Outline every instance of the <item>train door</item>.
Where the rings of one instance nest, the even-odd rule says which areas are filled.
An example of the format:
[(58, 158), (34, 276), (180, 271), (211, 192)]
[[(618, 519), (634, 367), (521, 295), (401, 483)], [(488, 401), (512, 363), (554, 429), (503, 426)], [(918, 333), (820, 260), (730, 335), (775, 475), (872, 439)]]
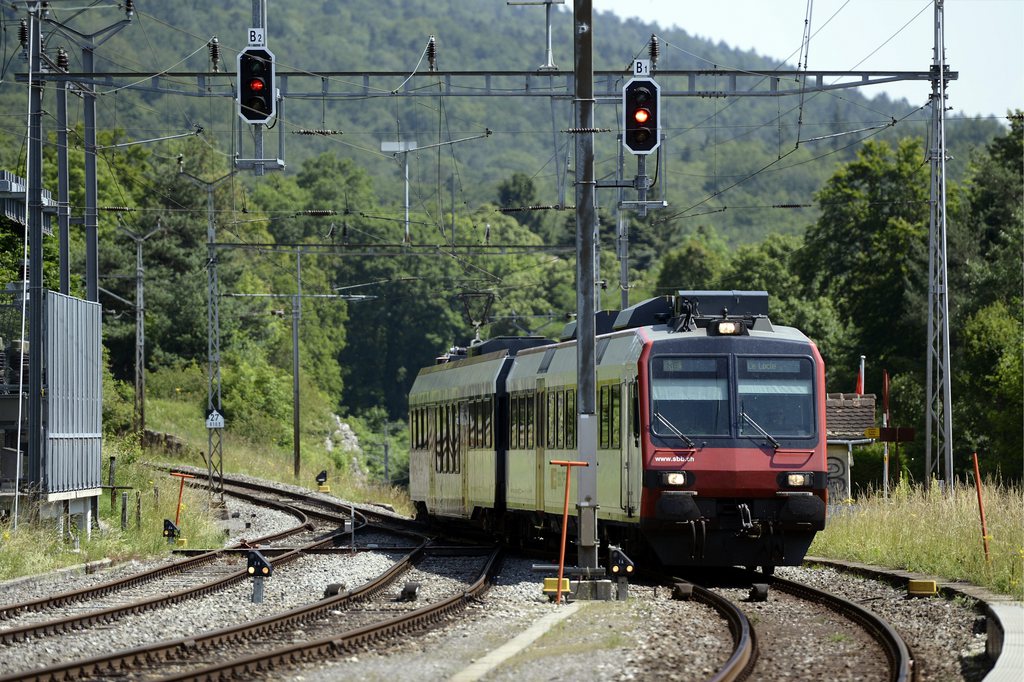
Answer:
[(621, 461), (620, 506), (625, 511), (627, 516), (634, 516), (637, 510), (639, 490), (642, 474), (640, 462), (639, 394), (637, 381), (633, 380), (618, 387), (622, 392), (622, 402), (626, 407), (621, 412)]

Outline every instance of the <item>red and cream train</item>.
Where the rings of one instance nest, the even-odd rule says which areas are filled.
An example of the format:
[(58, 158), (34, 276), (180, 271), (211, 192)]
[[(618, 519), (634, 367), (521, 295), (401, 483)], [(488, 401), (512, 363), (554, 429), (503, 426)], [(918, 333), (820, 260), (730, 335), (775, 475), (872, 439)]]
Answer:
[[(643, 302), (616, 314), (611, 332), (596, 336), (598, 529), (601, 538), (639, 557), (649, 550), (666, 566), (759, 566), (769, 572), (777, 565), (799, 565), (816, 532), (824, 528), (827, 498), (824, 365), (816, 346), (797, 329), (773, 325), (768, 318), (766, 292), (684, 292)], [(440, 520), (467, 520), (514, 540), (560, 536), (565, 473), (550, 460), (577, 459), (576, 342), (572, 337), (559, 343), (531, 336), (488, 340), (465, 351), (450, 353), (419, 373), (410, 394), (410, 492), (420, 515)]]

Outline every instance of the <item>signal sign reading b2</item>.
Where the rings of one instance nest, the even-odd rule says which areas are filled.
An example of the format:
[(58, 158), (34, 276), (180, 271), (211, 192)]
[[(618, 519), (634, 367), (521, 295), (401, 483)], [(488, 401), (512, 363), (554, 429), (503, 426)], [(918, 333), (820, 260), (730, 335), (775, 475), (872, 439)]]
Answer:
[(276, 114), (275, 62), (273, 54), (265, 48), (249, 47), (238, 55), (237, 75), (238, 81), (237, 85), (239, 110), (240, 117), (249, 123), (265, 123), (271, 120)]
[(660, 144), (661, 131), (659, 110), (660, 106), (660, 86), (651, 78), (633, 78), (624, 85), (623, 90), (623, 144), (632, 154), (645, 155), (654, 152)]

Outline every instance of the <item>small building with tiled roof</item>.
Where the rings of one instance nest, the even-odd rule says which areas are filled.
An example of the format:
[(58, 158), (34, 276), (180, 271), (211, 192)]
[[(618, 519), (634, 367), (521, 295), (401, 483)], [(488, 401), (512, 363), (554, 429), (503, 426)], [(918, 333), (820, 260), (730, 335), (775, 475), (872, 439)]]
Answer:
[(826, 397), (826, 420), (829, 499), (830, 503), (840, 503), (853, 497), (850, 471), (853, 465), (853, 447), (873, 443), (872, 439), (865, 437), (865, 430), (875, 426), (875, 410), (876, 396), (872, 394), (840, 393), (828, 393)]

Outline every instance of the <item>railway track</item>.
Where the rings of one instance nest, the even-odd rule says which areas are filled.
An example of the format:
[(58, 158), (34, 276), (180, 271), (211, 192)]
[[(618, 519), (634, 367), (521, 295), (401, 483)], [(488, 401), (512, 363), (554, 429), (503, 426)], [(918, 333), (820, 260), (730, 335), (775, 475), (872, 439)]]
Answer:
[[(127, 679), (165, 678), (172, 672), (184, 679), (216, 677), (217, 673), (194, 673), (198, 670), (250, 665), (247, 659), (283, 660), (282, 656), (305, 660), (326, 649), (352, 646), (434, 622), (459, 608), (461, 602), (486, 589), (486, 577), (495, 564), (496, 553), (489, 549), (486, 560), (474, 555), (471, 580), (462, 576), (450, 595), (426, 608), (409, 599), (396, 601), (393, 594), (399, 577), (411, 573), (422, 583), (433, 581), (442, 568), (430, 566), (437, 557), (455, 552), (479, 555), (480, 550), (434, 547), (427, 551), (428, 539), (388, 516), (370, 511), (374, 526), (362, 511), (355, 512), (355, 525), (366, 545), (384, 553), (411, 544), (416, 546), (377, 577), (350, 591), (338, 584), (329, 585), (322, 600), (306, 591), (304, 605), (211, 631), (192, 634), (98, 656), (83, 657), (8, 673), (1, 680), (41, 680), (106, 679), (113, 675)], [(286, 531), (269, 534), (220, 550), (205, 552), (174, 563), (86, 589), (4, 607), (7, 616), (81, 604), (81, 613), (49, 619), (0, 631), (0, 638), (13, 643), (53, 636), (77, 637), (75, 631), (216, 592), (250, 577), (236, 555), (255, 547), (268, 551), (276, 571), (294, 561), (338, 560), (355, 561), (357, 547), (337, 528), (297, 547), (274, 547), (268, 543), (317, 532), (313, 520), (335, 526), (352, 512), (351, 506), (299, 493), (288, 493), (245, 482), (240, 485), (225, 484), (225, 494), (291, 514), (298, 522)], [(154, 597), (151, 592), (162, 592), (166, 581), (201, 583)], [(97, 608), (94, 599), (120, 595), (117, 606)], [(303, 647), (294, 642), (297, 629), (307, 633)], [(131, 586), (150, 594), (133, 600)], [(221, 574), (209, 580), (211, 571)], [(443, 561), (450, 569), (451, 557)]]
[(756, 663), (758, 654), (756, 634), (754, 629), (746, 615), (738, 605), (713, 591), (693, 584), (693, 598), (717, 611), (726, 622), (733, 641), (733, 650), (725, 664), (707, 682), (731, 682), (748, 678)]
[[(477, 557), (473, 578), (464, 586), (443, 599), (420, 607), (414, 600), (401, 600), (401, 594), (408, 589), (407, 583), (396, 589), (396, 583), (418, 563), (427, 563), (419, 577), (438, 570), (429, 566), (431, 550), (425, 540), (422, 545), (400, 559), (376, 578), (360, 586), (269, 617), (199, 634), (167, 639), (156, 643), (4, 676), (0, 680), (42, 680), (118, 679), (226, 679), (235, 674), (266, 670), (324, 658), (355, 649), (371, 642), (379, 646), (382, 639), (398, 637), (410, 631), (441, 622), (483, 592), (496, 564), (498, 550), (490, 549), (484, 558)], [(435, 550), (447, 554), (458, 551), (479, 555), (479, 550)]]
[[(710, 680), (779, 679), (796, 674), (791, 666), (808, 665), (821, 676), (826, 669), (834, 679), (881, 679), (903, 682), (913, 679), (913, 661), (909, 648), (894, 628), (879, 616), (853, 602), (821, 589), (779, 577), (772, 577), (763, 582), (748, 577), (748, 585), (706, 588), (693, 585), (693, 598), (714, 607), (727, 621), (733, 637), (734, 651), (729, 660)], [(845, 651), (847, 658), (839, 663), (828, 652)], [(835, 664), (848, 668), (857, 664), (856, 670), (831, 670)]]
[[(308, 515), (301, 511), (273, 501), (264, 501), (265, 506), (296, 517), (297, 523), (290, 528), (242, 542), (223, 549), (204, 551), (197, 555), (90, 587), (0, 607), (0, 621), (5, 621), (7, 626), (0, 630), (0, 643), (9, 643), (78, 629), (99, 623), (108, 623), (127, 614), (163, 607), (214, 591), (245, 577), (245, 572), (224, 570), (223, 566), (233, 550), (241, 550), (247, 547), (271, 543), (310, 530), (311, 524)], [(132, 596), (145, 587), (151, 589), (162, 583), (172, 586), (196, 581), (191, 577), (219, 565), (220, 576), (192, 588), (166, 589), (158, 597), (138, 598)], [(83, 607), (79, 614), (52, 619), (36, 618), (28, 623), (25, 614), (44, 614), (48, 611), (104, 600), (102, 608)], [(10, 625), (16, 618), (21, 624)], [(119, 594), (125, 595), (124, 599), (117, 599)]]
[[(213, 626), (197, 621), (197, 629), (168, 624), (166, 632), (176, 636), (142, 644), (125, 640), (112, 657), (93, 655), (105, 646), (85, 644), (82, 655), (67, 656), (45, 664), (31, 663), (20, 669), (0, 662), (7, 672), (0, 680), (141, 679), (225, 679), (235, 676), (302, 677), (311, 665), (330, 665), (332, 670), (359, 670), (365, 659), (362, 652), (394, 650), (375, 661), (408, 659), (409, 642), (402, 642), (402, 634), (441, 622), (458, 624), (429, 635), (425, 641), (448, 641), (457, 632), (478, 634), (477, 619), (495, 619), (490, 613), (498, 598), (489, 594), (486, 605), (477, 598), (489, 584), (476, 573), (496, 560), (472, 555), (482, 550), (430, 545), (421, 536), (414, 551), (408, 539), (375, 529), (358, 508), (357, 529), (362, 542), (358, 547), (340, 533), (324, 534), (320, 548), (260, 545), (280, 572), (267, 582), (277, 587), (291, 582), (323, 561), (352, 562), (376, 557), (370, 565), (386, 567), (357, 580), (358, 571), (331, 569), (354, 589), (335, 584), (332, 593), (322, 596), (327, 579), (306, 587), (299, 606), (260, 609), (249, 605), (244, 580), (235, 585), (233, 598), (218, 594), (198, 600), (207, 603), (229, 602), (228, 607), (241, 612), (229, 625)], [(682, 650), (676, 634), (676, 657), (672, 668), (640, 668), (652, 674), (671, 673), (709, 680), (776, 679), (811, 676), (835, 679), (910, 680), (915, 672), (908, 649), (893, 629), (857, 605), (779, 578), (758, 577), (771, 586), (767, 603), (747, 597), (746, 586), (704, 589), (694, 586), (692, 600), (703, 603), (708, 623), (691, 628)], [(277, 490), (269, 493), (248, 482), (236, 491), (227, 483), (226, 494), (249, 494), (261, 504), (272, 499), (296, 519), (294, 527), (310, 532), (310, 524), (339, 522), (338, 514), (352, 511), (349, 504)], [(402, 602), (399, 597), (406, 582), (430, 583), (434, 576), (461, 571), (475, 575), (451, 578), (459, 583), (445, 595)], [(686, 668), (687, 651), (703, 646), (701, 638), (717, 630), (709, 606), (721, 615), (717, 653), (703, 656), (711, 667)], [(843, 645), (872, 660), (872, 666), (841, 670)], [(407, 524), (385, 512), (379, 514), (382, 524), (406, 532), (419, 526)], [(513, 613), (526, 613), (539, 596), (539, 585)], [(473, 621), (450, 621), (452, 611), (469, 606)], [(249, 541), (221, 551), (235, 558), (255, 543)], [(459, 666), (454, 660), (431, 667), (451, 675)], [(425, 657), (448, 647), (412, 645)], [(96, 635), (134, 627), (130, 621), (99, 630)], [(300, 554), (291, 568), (279, 558), (293, 552)], [(662, 632), (679, 632), (669, 617)], [(375, 590), (370, 586), (387, 573), (390, 578)], [(467, 564), (463, 569), (444, 567), (456, 561)], [(180, 615), (193, 607), (184, 606), (169, 610)], [(679, 617), (693, 610), (679, 603)], [(512, 581), (528, 584), (532, 578), (516, 577)], [(730, 638), (734, 647), (728, 653), (723, 648)], [(346, 663), (357, 652), (360, 663)], [(467, 558), (441, 557), (455, 553)], [(289, 544), (297, 536), (283, 538)]]
[(772, 576), (770, 586), (809, 602), (821, 604), (856, 623), (868, 633), (881, 649), (888, 663), (890, 674), (889, 679), (895, 682), (906, 682), (913, 679), (913, 659), (909, 648), (902, 638), (892, 626), (881, 617), (853, 602), (832, 593), (777, 576)]

